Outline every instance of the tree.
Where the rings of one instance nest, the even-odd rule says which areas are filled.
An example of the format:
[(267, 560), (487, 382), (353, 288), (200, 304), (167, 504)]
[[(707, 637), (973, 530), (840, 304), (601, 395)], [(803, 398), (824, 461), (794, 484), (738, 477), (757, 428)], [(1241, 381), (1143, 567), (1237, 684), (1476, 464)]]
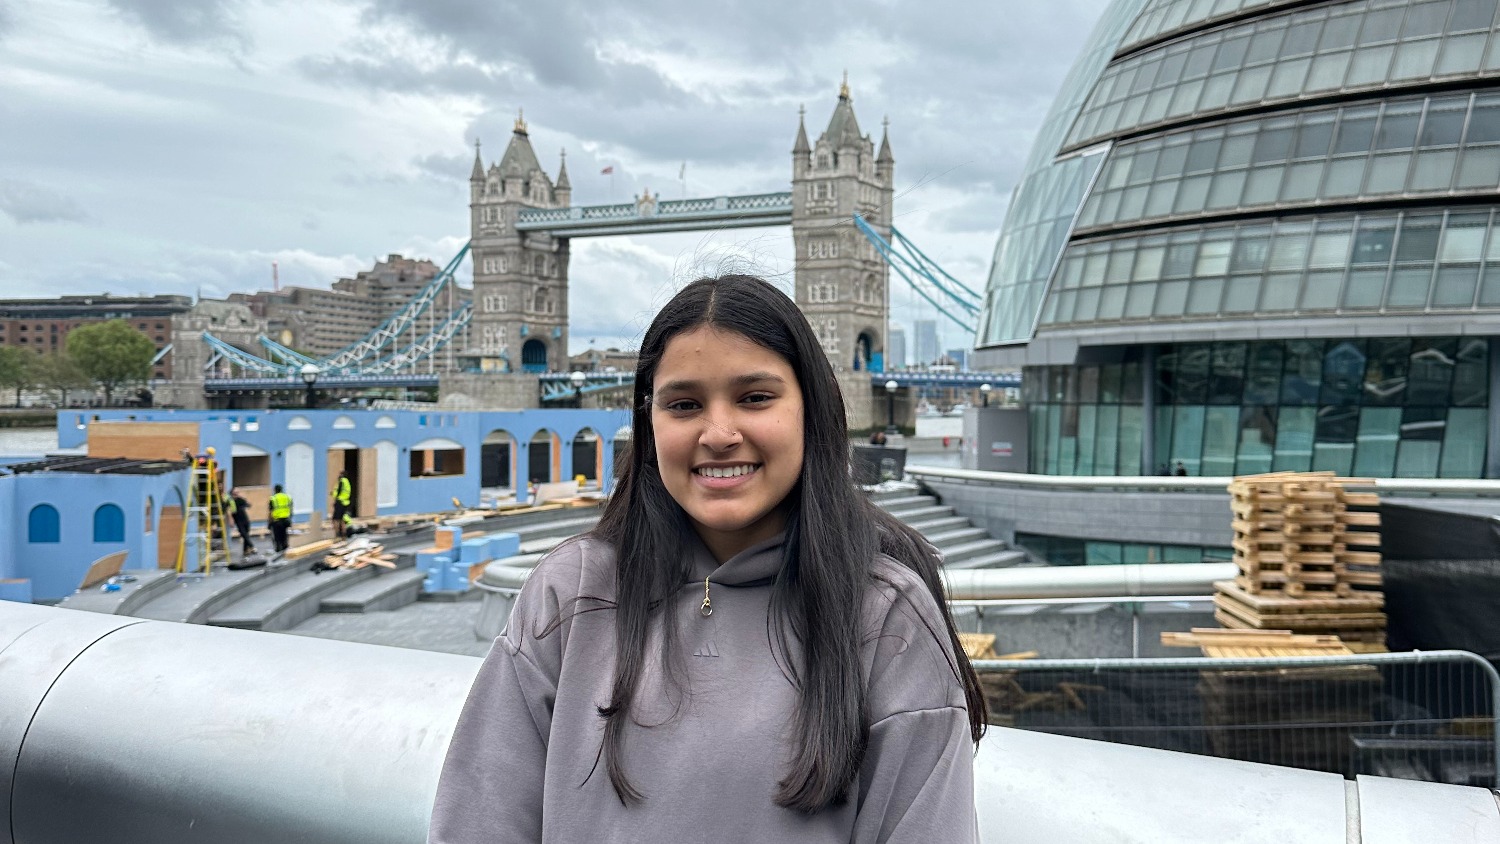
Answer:
[(69, 332), (66, 343), (68, 354), (76, 363), (81, 372), (104, 389), (107, 404), (113, 404), (113, 391), (124, 385), (149, 380), (152, 360), (156, 353), (154, 345), (148, 337), (124, 321), (119, 319), (82, 326)]
[(34, 363), (37, 357), (35, 353), (27, 349), (11, 346), (0, 346), (0, 387), (14, 388), (16, 392), (15, 406), (20, 407), (22, 390), (35, 383), (34, 370)]
[(85, 374), (67, 352), (53, 352), (48, 354), (37, 356), (32, 363), (32, 383), (54, 394), (57, 407), (67, 406), (68, 392), (74, 389), (87, 389), (93, 385), (93, 380)]

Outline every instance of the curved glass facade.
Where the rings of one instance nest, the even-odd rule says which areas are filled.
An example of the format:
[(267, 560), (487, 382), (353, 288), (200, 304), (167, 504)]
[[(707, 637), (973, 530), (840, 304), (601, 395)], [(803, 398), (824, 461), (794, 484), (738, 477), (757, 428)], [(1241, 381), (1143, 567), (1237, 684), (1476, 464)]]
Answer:
[(978, 346), (1030, 340), (1047, 282), (1072, 228), (1073, 220), (1104, 157), (1102, 149), (1054, 161), (1053, 154), (1074, 121), (1091, 86), (1112, 55), (1126, 25), (1137, 15), (1145, 0), (1118, 0), (1104, 14), (1063, 85), (1038, 134), (1020, 182), (1015, 191), (995, 251), (983, 310), (975, 333)]
[(1379, 477), (1500, 478), (1500, 373), (1491, 370), (1500, 343), (1500, 0), (1144, 0), (1124, 0), (1111, 6), (1037, 142), (998, 243), (975, 360), (983, 367), (1022, 367), (1031, 424), (1031, 470), (1056, 474), (1148, 475), (1180, 460), (1192, 475), (1222, 475), (1309, 469)]
[[(1225, 476), (1278, 471), (1328, 471), (1361, 477), (1480, 478), (1486, 449), (1489, 396), (1489, 339), (1480, 337), (1393, 337), (1178, 344), (1133, 351), (1125, 362), (1092, 366), (1026, 368), (1022, 391), (1030, 413), (1033, 472), (1069, 475), (1134, 475), (1158, 473), (1180, 461), (1190, 475)], [(1130, 404), (1121, 381), (1144, 373), (1150, 375), (1154, 465), (1145, 468), (1127, 446), (1141, 440), (1144, 403)]]
[(1500, 309), (1500, 208), (1443, 208), (1247, 222), (1235, 225), (1199, 227), (1073, 244), (1067, 251), (1042, 313), (1042, 325), (1089, 324), (1192, 319), (1244, 318), (1318, 313), (1337, 314), (1440, 311), (1455, 312)]
[(1500, 182), (1500, 94), (1466, 93), (1323, 108), (1174, 132), (1116, 146), (1077, 222), (1075, 233), (1082, 235), (1099, 229), (1255, 210), (1275, 211), (1398, 196), (1402, 198), (1494, 195)]
[(1294, 4), (1306, 0), (1152, 0), (1131, 26), (1121, 44), (1121, 51), (1134, 50), (1139, 46), (1188, 29), (1240, 15), (1250, 11)]
[(1493, 32), (1496, 0), (1362, 0), (1300, 10), (1187, 36), (1112, 64), (1099, 80), (1072, 129), (1064, 147), (1078, 147), (1150, 127), (1319, 95), (1334, 95), (1383, 89), (1395, 82), (1408, 84), (1471, 76), (1500, 69), (1500, 32)]

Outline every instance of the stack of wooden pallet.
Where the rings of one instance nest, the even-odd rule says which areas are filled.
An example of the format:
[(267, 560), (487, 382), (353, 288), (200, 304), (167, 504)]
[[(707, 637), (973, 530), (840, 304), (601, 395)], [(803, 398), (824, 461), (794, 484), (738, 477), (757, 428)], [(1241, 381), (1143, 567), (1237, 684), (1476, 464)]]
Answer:
[(1227, 627), (1242, 629), (1280, 629), (1303, 633), (1334, 633), (1357, 652), (1384, 650), (1385, 620), (1380, 569), (1378, 495), (1348, 490), (1348, 486), (1370, 486), (1372, 481), (1338, 477), (1331, 473), (1286, 473), (1239, 477), (1230, 484), (1233, 516), (1233, 558), (1240, 572), (1234, 581), (1216, 583), (1216, 618)]

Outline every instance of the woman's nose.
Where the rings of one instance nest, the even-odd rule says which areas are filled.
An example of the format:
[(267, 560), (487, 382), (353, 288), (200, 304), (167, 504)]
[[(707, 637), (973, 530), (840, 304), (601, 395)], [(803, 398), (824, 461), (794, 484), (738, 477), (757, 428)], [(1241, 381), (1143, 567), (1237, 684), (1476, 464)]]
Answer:
[(706, 413), (701, 418), (705, 427), (699, 440), (705, 445), (715, 450), (719, 450), (731, 447), (739, 443), (742, 438), (734, 423), (733, 418), (727, 414), (718, 415)]

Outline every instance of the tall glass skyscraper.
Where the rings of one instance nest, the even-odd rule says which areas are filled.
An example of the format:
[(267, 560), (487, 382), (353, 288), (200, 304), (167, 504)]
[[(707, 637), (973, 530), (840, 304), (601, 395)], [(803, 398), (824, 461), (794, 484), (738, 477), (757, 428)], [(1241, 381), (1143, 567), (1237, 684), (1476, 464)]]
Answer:
[(1500, 42), (1496, 0), (1357, 0), (1353, 2), (1290, 2), (1286, 0), (1116, 0), (1092, 34), (1039, 134), (997, 244), (974, 362), (985, 368), (1022, 366), (1031, 423), (1031, 471), (1052, 474), (1148, 474), (1179, 461), (1195, 476), (1312, 469), (1375, 477), (1500, 477), (1500, 390), (1493, 365), (1500, 333)]

